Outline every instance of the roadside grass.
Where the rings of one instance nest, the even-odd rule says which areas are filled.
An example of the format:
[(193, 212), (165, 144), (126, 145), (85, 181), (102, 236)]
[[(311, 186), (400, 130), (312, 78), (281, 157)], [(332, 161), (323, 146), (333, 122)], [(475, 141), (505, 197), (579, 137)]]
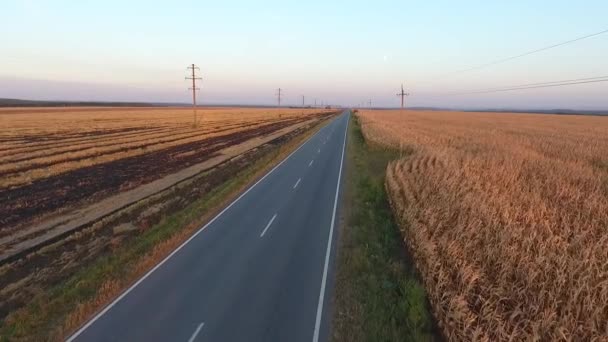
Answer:
[(368, 145), (363, 136), (357, 119), (353, 116), (350, 122), (347, 149), (347, 167), (344, 198), (343, 215), (337, 259), (336, 281), (331, 341), (428, 341), (441, 340), (435, 327), (425, 290), (418, 278), (412, 262), (408, 255), (388, 201), (384, 185), (386, 167), (389, 161), (399, 157), (400, 152), (375, 145)]
[(117, 247), (106, 255), (99, 258), (69, 278), (45, 292), (37, 293), (35, 298), (29, 304), (6, 317), (0, 324), (0, 341), (59, 341), (64, 339), (92, 316), (163, 259), (247, 188), (295, 149), (305, 140), (328, 122), (324, 120), (296, 137), (270, 151), (230, 179), (181, 210), (165, 217), (158, 223), (138, 236)]

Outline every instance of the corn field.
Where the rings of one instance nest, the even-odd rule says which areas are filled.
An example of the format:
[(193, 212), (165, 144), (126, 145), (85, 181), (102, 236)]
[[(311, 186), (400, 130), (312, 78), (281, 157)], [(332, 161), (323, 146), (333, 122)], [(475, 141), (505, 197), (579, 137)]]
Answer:
[(436, 319), (445, 336), (452, 341), (541, 340), (608, 340), (608, 117), (517, 114), (405, 111), (361, 111), (358, 115), (366, 140), (414, 151), (407, 157), (391, 162), (387, 169), (386, 187), (396, 216), (400, 222), (404, 241), (412, 253), (425, 285)]

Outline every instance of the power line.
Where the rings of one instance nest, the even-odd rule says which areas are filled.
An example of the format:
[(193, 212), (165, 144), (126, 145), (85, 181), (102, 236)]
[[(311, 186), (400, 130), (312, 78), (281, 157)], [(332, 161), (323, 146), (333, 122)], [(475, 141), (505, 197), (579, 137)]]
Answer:
[[(484, 92), (494, 90), (498, 90), (508, 88), (515, 88), (522, 87), (537, 86), (554, 84), (563, 83), (573, 82), (586, 81), (602, 79), (608, 78), (608, 76), (602, 76), (598, 77), (593, 77), (574, 79), (546, 82), (534, 83), (530, 83), (510, 86), (506, 87), (496, 87), (484, 89), (475, 90), (471, 90), (471, 92), (480, 91)], [(448, 95), (453, 94), (459, 94), (462, 92), (456, 92), (452, 93), (448, 93)]]
[(573, 82), (584, 81), (601, 79), (608, 78), (608, 76), (602, 76), (600, 77), (591, 77), (587, 78), (573, 79), (558, 81), (536, 83), (534, 83), (525, 84), (514, 86), (512, 87), (521, 87), (532, 86), (543, 85), (568, 82)]
[(572, 85), (592, 83), (608, 82), (608, 75), (603, 77), (598, 77), (586, 78), (570, 80), (547, 82), (527, 84), (528, 85), (523, 85), (506, 87), (472, 91), (468, 92), (452, 93), (446, 95), (459, 95), (474, 94), (489, 93), (521, 90), (541, 88), (558, 87)]
[(439, 81), (437, 80), (446, 76), (458, 74), (481, 69), (489, 67), (495, 65), (500, 64), (516, 59), (540, 52), (576, 42), (582, 40), (603, 34), (608, 33), (608, 29), (606, 29), (601, 31), (575, 38), (570, 40), (547, 46), (512, 56), (496, 60), (491, 62), (478, 65), (464, 69), (454, 71), (450, 72), (434, 77), (434, 80), (429, 81), (433, 83)]
[(580, 37), (566, 41), (548, 46), (537, 49), (520, 54), (513, 56), (508, 57), (488, 63), (475, 66), (465, 69), (459, 70), (452, 73), (461, 73), (480, 69), (494, 65), (499, 64), (529, 55), (558, 47), (576, 42), (582, 40), (603, 34), (608, 33), (608, 29), (602, 31), (594, 33)]

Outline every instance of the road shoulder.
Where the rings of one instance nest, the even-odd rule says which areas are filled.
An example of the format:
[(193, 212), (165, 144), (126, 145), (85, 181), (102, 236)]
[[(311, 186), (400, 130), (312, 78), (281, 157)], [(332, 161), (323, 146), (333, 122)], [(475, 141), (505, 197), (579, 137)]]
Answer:
[(393, 217), (384, 187), (385, 171), (387, 163), (399, 156), (395, 151), (366, 144), (355, 114), (350, 121), (345, 164), (346, 168), (337, 253), (333, 307), (332, 329), (330, 337), (332, 341), (432, 341), (438, 339), (425, 292), (405, 249), (396, 223)]

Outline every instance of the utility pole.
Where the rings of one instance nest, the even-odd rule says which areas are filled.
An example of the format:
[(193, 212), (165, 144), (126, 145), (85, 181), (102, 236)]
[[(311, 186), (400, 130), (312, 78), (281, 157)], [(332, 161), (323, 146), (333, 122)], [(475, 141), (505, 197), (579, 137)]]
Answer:
[(369, 103), (369, 107), (371, 110), (372, 105), (372, 101), (370, 98)]
[(409, 96), (410, 95), (409, 93), (405, 93), (403, 87), (403, 83), (401, 86), (401, 92), (397, 94), (397, 96), (401, 96), (401, 108), (403, 111), (404, 107), (404, 100), (405, 96)]
[(305, 97), (306, 96), (302, 95), (302, 107), (305, 107)]
[(314, 102), (314, 106), (316, 109), (317, 105), (317, 100), (315, 97)]
[(278, 98), (278, 107), (282, 106), (281, 105), (281, 90), (283, 89), (279, 88), (278, 89), (278, 93), (276, 94)]
[(187, 67), (187, 69), (191, 69), (192, 75), (191, 73), (191, 77), (185, 77), (186, 80), (192, 80), (192, 88), (188, 88), (192, 90), (193, 111), (194, 121), (194, 125), (196, 128), (197, 124), (197, 112), (196, 95), (196, 91), (200, 89), (196, 87), (196, 80), (202, 80), (202, 78), (196, 76), (196, 70), (201, 70), (195, 64), (191, 64), (191, 66)]

